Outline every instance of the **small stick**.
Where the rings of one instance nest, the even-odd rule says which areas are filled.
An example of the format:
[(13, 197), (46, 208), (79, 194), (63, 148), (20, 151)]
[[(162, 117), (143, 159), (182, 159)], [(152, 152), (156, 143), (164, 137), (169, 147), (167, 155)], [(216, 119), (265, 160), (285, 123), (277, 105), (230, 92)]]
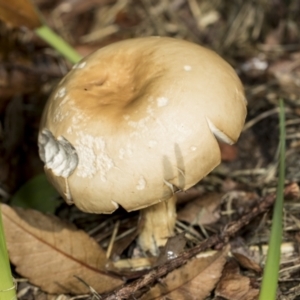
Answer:
[(151, 284), (175, 269), (180, 267), (186, 263), (190, 259), (199, 253), (208, 249), (214, 246), (218, 248), (218, 249), (225, 245), (228, 241), (231, 238), (241, 229), (260, 214), (266, 212), (274, 203), (276, 196), (275, 194), (271, 194), (264, 197), (260, 203), (249, 213), (244, 215), (237, 221), (229, 223), (220, 234), (216, 234), (208, 238), (194, 247), (188, 250), (183, 252), (173, 259), (168, 261), (164, 264), (155, 268), (142, 277), (130, 283), (123, 286), (108, 294), (102, 296), (102, 300), (119, 300), (126, 299), (142, 288)]

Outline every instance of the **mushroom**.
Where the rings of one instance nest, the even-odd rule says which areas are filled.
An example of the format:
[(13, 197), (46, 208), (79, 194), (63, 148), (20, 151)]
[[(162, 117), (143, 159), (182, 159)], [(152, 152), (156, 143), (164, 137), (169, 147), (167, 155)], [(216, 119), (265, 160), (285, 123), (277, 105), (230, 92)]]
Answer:
[(220, 152), (218, 140), (231, 144), (237, 140), (244, 124), (246, 112), (246, 102), (242, 85), (233, 68), (214, 52), (200, 46), (186, 41), (164, 37), (147, 37), (122, 41), (104, 47), (82, 60), (64, 77), (55, 89), (45, 107), (40, 127), (38, 142), (40, 156), (44, 163), (47, 177), (68, 203), (73, 203), (84, 212), (110, 214), (120, 206), (129, 211), (140, 210), (140, 233), (138, 241), (142, 249), (156, 255), (159, 249), (174, 232), (176, 216), (176, 192), (186, 190), (197, 183), (220, 163)]

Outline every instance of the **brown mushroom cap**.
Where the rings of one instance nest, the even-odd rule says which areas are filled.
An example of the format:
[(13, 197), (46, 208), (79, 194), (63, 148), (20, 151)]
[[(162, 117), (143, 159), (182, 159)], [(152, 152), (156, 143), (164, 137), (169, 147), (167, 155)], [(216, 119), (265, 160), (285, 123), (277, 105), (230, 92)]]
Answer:
[(194, 185), (220, 163), (220, 151), (216, 137), (230, 143), (236, 141), (243, 127), (246, 113), (246, 104), (242, 84), (231, 66), (215, 53), (198, 45), (184, 41), (165, 37), (149, 37), (122, 41), (105, 47), (85, 58), (71, 70), (59, 84), (47, 103), (41, 123), (39, 138), (40, 155), (45, 163), (45, 169), (48, 177), (68, 202), (72, 201), (83, 211), (95, 213), (111, 213), (120, 205), (129, 211), (143, 208), (168, 199), (178, 189), (185, 190)]

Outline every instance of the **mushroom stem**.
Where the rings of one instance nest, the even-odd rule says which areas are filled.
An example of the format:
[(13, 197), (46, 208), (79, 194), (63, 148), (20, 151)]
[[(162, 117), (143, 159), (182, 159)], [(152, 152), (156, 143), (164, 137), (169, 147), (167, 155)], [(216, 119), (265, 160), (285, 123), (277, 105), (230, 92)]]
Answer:
[(166, 201), (164, 201), (143, 209), (140, 212), (141, 231), (138, 239), (138, 243), (143, 250), (143, 251), (148, 252), (156, 256), (159, 254), (159, 248), (165, 245), (169, 237), (174, 235), (174, 231), (176, 219), (176, 202), (177, 198), (175, 194), (171, 198)]

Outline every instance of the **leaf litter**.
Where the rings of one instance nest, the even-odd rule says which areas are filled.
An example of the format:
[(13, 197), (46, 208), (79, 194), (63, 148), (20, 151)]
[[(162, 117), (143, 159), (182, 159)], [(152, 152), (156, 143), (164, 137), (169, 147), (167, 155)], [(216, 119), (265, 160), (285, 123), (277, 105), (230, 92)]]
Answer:
[(260, 274), (262, 273), (262, 268), (258, 259), (254, 252), (249, 249), (240, 238), (238, 238), (231, 242), (231, 252), (232, 256), (236, 259), (239, 264), (239, 265), (248, 270), (252, 270)]
[(186, 204), (185, 207), (178, 211), (177, 216), (178, 220), (184, 221), (192, 225), (198, 224), (198, 226), (211, 224), (217, 222), (220, 217), (220, 206), (223, 194), (217, 193), (211, 193), (204, 195), (193, 200)]
[(215, 295), (223, 298), (229, 300), (254, 300), (258, 299), (259, 290), (258, 288), (258, 284), (253, 283), (249, 277), (240, 274), (240, 270), (238, 265), (236, 261), (230, 260), (226, 265), (223, 271), (222, 276), (216, 288)]
[[(277, 99), (283, 96), (286, 100), (287, 132), (287, 183), (293, 182), (297, 189), (300, 181), (299, 136), (300, 125), (299, 82), (299, 0), (254, 2), (250, 0), (224, 1), (173, 0), (156, 1), (144, 0), (135, 2), (124, 0), (93, 1), (77, 0), (74, 6), (70, 0), (61, 1), (35, 0), (47, 22), (61, 35), (67, 39), (84, 55), (112, 42), (131, 37), (155, 35), (173, 36), (199, 43), (215, 50), (228, 60), (236, 69), (243, 81), (247, 93), (249, 113), (247, 125), (236, 147), (222, 149), (223, 164), (196, 187), (203, 192), (219, 191), (230, 181), (231, 194), (226, 196), (220, 208), (220, 218), (216, 224), (205, 225), (206, 235), (199, 231), (199, 224), (182, 221), (188, 230), (198, 233), (197, 239), (188, 239), (186, 248), (190, 249), (206, 237), (218, 232), (231, 221), (236, 222), (242, 213), (249, 212), (259, 201), (257, 196), (250, 194), (267, 195), (275, 190), (277, 179), (276, 173), (277, 121)], [(70, 66), (24, 28), (17, 30), (0, 23), (1, 56), (0, 65), (0, 115), (0, 193), (2, 201), (6, 201), (25, 182), (42, 171), (42, 165), (37, 163), (36, 137), (41, 107), (55, 81), (66, 73)], [(285, 242), (282, 246), (283, 256), (281, 279), (279, 283), (279, 299), (290, 299), (299, 294), (297, 269), (299, 250), (295, 246), (299, 240), (299, 228), (300, 210), (298, 197), (287, 201), (285, 205)], [(253, 257), (248, 255), (246, 249), (255, 247), (262, 265), (269, 236), (269, 214), (265, 214), (244, 228), (240, 234), (247, 245), (244, 249), (233, 249), (236, 260), (245, 268), (242, 275), (260, 269), (252, 265)], [(128, 263), (140, 255), (134, 242), (135, 232), (130, 239), (112, 251), (113, 264), (126, 259)], [(69, 216), (81, 228), (88, 231), (82, 219), (84, 215), (62, 205), (55, 213), (61, 217)], [(107, 227), (102, 227), (100, 243), (104, 249), (110, 239), (113, 220), (107, 216)], [(20, 288), (33, 290), (21, 299), (40, 299), (40, 289), (22, 281)], [(30, 27), (38, 26), (38, 18), (32, 15), (30, 22), (35, 21)], [(70, 296), (59, 295), (58, 299), (66, 299)], [(187, 230), (178, 226), (177, 233)], [(11, 1), (12, 5), (19, 5), (18, 1)], [(18, 26), (21, 19), (17, 17), (16, 21)], [(13, 275), (20, 280), (18, 272)], [(16, 101), (21, 105), (11, 106)], [(117, 236), (114, 248), (119, 241)], [(23, 125), (17, 126), (22, 119)], [(76, 280), (78, 286), (83, 284)], [(92, 218), (88, 215), (85, 220)]]
[(171, 272), (140, 298), (143, 300), (162, 299), (191, 300), (200, 300), (205, 299), (215, 286), (221, 276), (224, 264), (226, 263), (226, 258), (230, 247), (226, 247), (222, 250), (214, 253), (204, 253), (192, 259), (185, 265)]
[(67, 223), (52, 215), (46, 215), (30, 209), (26, 210), (21, 208), (12, 208), (3, 204), (1, 206), (5, 232), (10, 259), (15, 266), (18, 273), (43, 290), (52, 294), (85, 294), (89, 293), (89, 288), (77, 279), (76, 276), (99, 293), (106, 292), (112, 290), (123, 283), (121, 279), (107, 273), (106, 266), (107, 261), (105, 251), (91, 238), (83, 231), (77, 229), (74, 225)]
[(8, 2), (4, 0), (0, 0), (0, 18), (12, 26), (20, 27), (24, 25), (32, 29), (38, 27), (42, 25), (42, 23), (38, 15), (34, 6), (30, 0), (25, 0), (21, 1), (17, 0), (12, 0)]

